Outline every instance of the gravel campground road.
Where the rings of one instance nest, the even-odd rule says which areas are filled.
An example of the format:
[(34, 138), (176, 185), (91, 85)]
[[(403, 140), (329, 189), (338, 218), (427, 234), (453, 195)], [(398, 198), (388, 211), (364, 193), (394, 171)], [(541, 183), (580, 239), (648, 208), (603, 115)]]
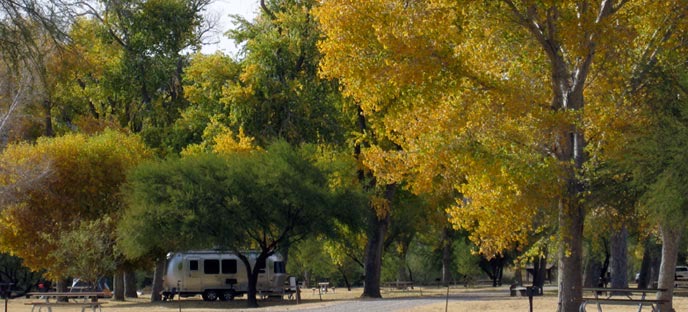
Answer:
[[(205, 302), (197, 298), (190, 298), (179, 301), (150, 303), (149, 298), (129, 299), (124, 302), (110, 301), (103, 305), (102, 312), (222, 312), (226, 311), (235, 312), (243, 311), (252, 312), (300, 311), (305, 312), (399, 312), (473, 312), (530, 311), (529, 301), (527, 297), (510, 297), (508, 286), (502, 287), (465, 288), (461, 287), (451, 288), (448, 297), (446, 289), (430, 288), (416, 289), (412, 291), (392, 291), (382, 292), (384, 299), (360, 299), (361, 289), (356, 289), (351, 291), (337, 290), (336, 294), (330, 293), (322, 296), (322, 301), (318, 293), (302, 292), (302, 301), (299, 305), (292, 301), (272, 300), (259, 301), (260, 308), (246, 309), (245, 300), (241, 299), (230, 302)], [(546, 289), (544, 296), (533, 297), (533, 312), (550, 312), (557, 311), (556, 288)], [(8, 312), (31, 312), (31, 305), (25, 305), (35, 299), (18, 298), (9, 300)], [(688, 297), (674, 297), (674, 307), (676, 312), (688, 312)], [(624, 306), (604, 306), (604, 312), (619, 312), (630, 311), (634, 307)], [(52, 312), (79, 312), (80, 308), (66, 307), (55, 307)], [(588, 307), (589, 312), (597, 309), (593, 307)], [(642, 310), (649, 310), (649, 306)]]
[(330, 303), (324, 303), (320, 306), (300, 308), (288, 311), (319, 312), (370, 312), (413, 311), (422, 310), (423, 307), (440, 307), (444, 311), (443, 307), (451, 305), (453, 307), (460, 305), (469, 306), (468, 302), (491, 302), (495, 304), (499, 301), (513, 301), (515, 300), (503, 291), (485, 291), (478, 293), (469, 293), (451, 294), (448, 298), (445, 296), (394, 298), (380, 299), (363, 299), (338, 301)]

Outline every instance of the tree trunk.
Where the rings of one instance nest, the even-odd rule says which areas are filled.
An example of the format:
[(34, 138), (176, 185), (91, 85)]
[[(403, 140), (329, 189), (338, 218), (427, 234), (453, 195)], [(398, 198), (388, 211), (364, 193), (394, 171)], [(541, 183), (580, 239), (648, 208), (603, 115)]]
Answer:
[(520, 261), (516, 263), (515, 272), (515, 277), (514, 275), (515, 283), (516, 285), (521, 286), (524, 284), (523, 281), (523, 269), (521, 265), (521, 262)]
[(240, 255), (240, 257), (246, 268), (247, 272), (248, 279), (247, 300), (247, 307), (253, 308), (258, 307), (257, 294), (257, 283), (259, 272), (261, 267), (265, 267), (268, 254), (265, 252), (261, 252), (261, 253), (257, 258), (252, 269), (247, 257)]
[(305, 288), (309, 288), (310, 282), (310, 272), (306, 269), (304, 272), (304, 274), (303, 279), (304, 277), (303, 283), (303, 287)]
[(412, 281), (410, 275), (410, 271), (408, 265), (407, 258), (410, 242), (412, 240), (412, 236), (402, 236), (403, 238), (399, 241), (400, 246), (398, 247), (399, 253), (399, 264), (397, 276), (397, 281)]
[(661, 257), (661, 245), (659, 245), (654, 242), (654, 238), (650, 238), (645, 240), (643, 257), (637, 283), (638, 283), (638, 288), (645, 289), (650, 287), (655, 282), (658, 280)]
[(602, 266), (599, 272), (598, 283), (597, 287), (606, 287), (609, 281), (609, 271), (610, 261), (611, 255), (609, 249), (609, 244), (606, 239), (603, 242), (605, 253), (605, 258), (602, 264)]
[[(256, 269), (255, 275), (252, 269), (251, 271), (248, 275), (249, 276), (247, 294), (247, 307), (252, 308), (258, 307), (257, 294), (257, 284), (258, 274)], [(247, 271), (249, 270), (248, 267), (250, 267), (251, 266), (247, 266)]]
[(582, 204), (579, 202), (575, 192), (569, 192), (569, 196), (560, 202), (559, 207), (560, 211), (559, 220), (560, 237), (561, 241), (558, 253), (559, 253), (558, 271), (559, 295), (558, 299), (559, 305), (559, 312), (574, 312), (579, 310), (580, 300), (582, 297), (582, 259), (583, 215), (583, 211)]
[(341, 274), (344, 281), (348, 291), (351, 291), (351, 285), (344, 269), (343, 266), (339, 265), (337, 265), (337, 268), (340, 273)]
[(628, 257), (627, 245), (628, 233), (627, 228), (623, 226), (620, 231), (612, 234), (610, 242), (611, 264), (611, 288), (628, 288), (628, 283), (627, 269)]
[(381, 268), (384, 238), (388, 229), (390, 217), (389, 213), (386, 213), (382, 218), (378, 217), (373, 207), (369, 221), (368, 240), (366, 247), (366, 255), (364, 273), (365, 271), (364, 282), (364, 288), (362, 297), (377, 298), (381, 298), (380, 287)]
[(52, 102), (49, 100), (45, 100), (43, 104), (45, 111), (45, 136), (49, 137), (53, 137), (55, 135), (53, 127), (52, 118)]
[[(582, 200), (583, 184), (579, 177), (585, 161), (585, 144), (584, 131), (577, 126), (575, 122), (565, 122), (560, 124), (555, 143), (555, 154), (562, 170), (563, 189), (558, 202), (559, 245), (558, 256), (559, 260), (558, 265), (559, 295), (558, 312), (574, 312), (578, 311), (582, 295), (582, 242), (585, 213)], [(583, 110), (585, 102), (583, 92), (590, 64), (591, 59), (586, 59), (575, 71), (575, 76), (570, 69), (567, 62), (559, 50), (553, 47), (552, 43), (558, 44), (557, 39), (540, 37), (541, 41), (551, 61), (551, 81), (553, 94), (552, 107), (554, 111), (574, 114)], [(579, 124), (583, 125), (582, 119), (578, 117)]]
[(658, 255), (653, 256), (651, 259), (652, 260), (651, 265), (651, 277), (650, 281), (653, 286), (657, 285), (660, 273), (661, 261), (662, 256), (661, 253), (662, 246), (657, 246), (658, 251), (659, 249)]
[(672, 304), (673, 293), (675, 278), (675, 270), (679, 248), (679, 243), (683, 229), (675, 229), (665, 224), (665, 225), (660, 226), (660, 232), (662, 236), (662, 257), (659, 275), (658, 288), (665, 289), (667, 291), (661, 292), (657, 295), (657, 299), (666, 300), (666, 303), (660, 304), (660, 311), (664, 311), (671, 312), (675, 311)]
[(414, 282), (414, 275), (412, 270), (410, 266), (410, 265), (407, 264), (406, 266), (408, 274), (409, 279), (407, 279), (411, 282)]
[(533, 281), (532, 286), (538, 287), (541, 291), (544, 286), (547, 269), (547, 260), (546, 256), (544, 257), (538, 257), (534, 259), (533, 264)]
[(453, 253), (452, 248), (451, 229), (447, 227), (443, 230), (442, 243), (442, 271), (441, 282), (444, 287), (448, 286), (451, 280), (452, 254)]
[(590, 255), (585, 268), (585, 275), (584, 273), (585, 278), (583, 283), (584, 287), (598, 287), (599, 278), (601, 273), (602, 268), (602, 264), (598, 260), (591, 256)]
[[(559, 312), (578, 312), (582, 294), (582, 261), (583, 251), (582, 240), (585, 214), (582, 200), (583, 184), (579, 177), (585, 161), (585, 141), (583, 131), (574, 124), (563, 125), (558, 134), (557, 147), (557, 157), (564, 172), (565, 189), (559, 199), (558, 207), (559, 211), (559, 233), (560, 245), (558, 250)], [(569, 82), (569, 76), (560, 76), (563, 72), (567, 72), (565, 62), (553, 62), (553, 83), (555, 91), (554, 107), (560, 111), (574, 112), (582, 110), (584, 106), (583, 87), (585, 80)], [(581, 69), (584, 73), (580, 77), (585, 77), (588, 69)], [(558, 94), (564, 90), (569, 91)]]
[(161, 292), (163, 291), (163, 282), (162, 280), (164, 272), (165, 266), (165, 258), (160, 258), (156, 261), (153, 279), (153, 283), (151, 293), (151, 302), (158, 302), (162, 300)]
[(503, 272), (503, 268), (505, 260), (504, 261), (504, 256), (499, 255), (489, 260), (483, 257), (480, 262), (480, 266), (481, 270), (488, 275), (492, 282), (493, 287), (501, 286), (501, 281)]
[[(58, 278), (56, 288), (57, 292), (67, 292), (68, 290), (68, 282), (63, 278)], [(57, 301), (61, 301), (66, 302), (68, 298), (64, 297), (62, 298), (58, 298)]]
[(136, 275), (134, 271), (130, 269), (126, 269), (124, 272), (125, 297), (132, 298), (138, 298), (136, 283)]
[(113, 300), (118, 301), (124, 301), (125, 299), (124, 290), (125, 286), (124, 281), (124, 271), (120, 270), (117, 270), (114, 275), (113, 288), (114, 286), (113, 299)]
[(638, 277), (636, 281), (637, 283), (637, 288), (642, 289), (647, 289), (650, 283), (650, 279), (651, 267), (650, 268), (651, 260), (651, 256), (650, 251), (648, 247), (646, 242), (645, 246), (640, 270), (638, 273)]
[[(382, 260), (383, 248), (386, 234), (389, 227), (390, 217), (389, 210), (382, 213), (381, 217), (376, 208), (371, 205), (370, 210), (368, 234), (368, 241), (366, 247), (366, 255), (364, 273), (365, 271), (364, 282), (364, 289), (361, 297), (376, 298), (381, 298), (380, 289), (380, 284)], [(389, 184), (385, 186), (384, 198), (389, 206), (388, 209), (391, 209), (392, 202), (396, 191), (396, 184)]]

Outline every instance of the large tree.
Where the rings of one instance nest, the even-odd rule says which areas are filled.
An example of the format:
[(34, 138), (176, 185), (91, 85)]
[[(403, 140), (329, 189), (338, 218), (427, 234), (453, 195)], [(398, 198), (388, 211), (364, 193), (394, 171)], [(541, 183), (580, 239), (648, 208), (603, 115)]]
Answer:
[(229, 120), (235, 129), (241, 127), (250, 135), (262, 142), (268, 142), (276, 138), (283, 139), (292, 144), (307, 143), (343, 144), (348, 130), (353, 123), (344, 118), (343, 103), (336, 81), (321, 79), (318, 75), (318, 67), (321, 57), (316, 45), (322, 34), (311, 11), (318, 1), (281, 1), (261, 1), (261, 11), (254, 21), (248, 21), (235, 15), (237, 27), (227, 33), (230, 38), (243, 45), (243, 57), (240, 62), (242, 69), (240, 79), (224, 88), (222, 101), (227, 107)]
[[(182, 78), (184, 68), (188, 63), (189, 55), (200, 48), (203, 34), (210, 28), (201, 14), (209, 1), (205, 0), (184, 1), (136, 0), (119, 0), (115, 1), (80, 1), (81, 18), (75, 20), (69, 32), (71, 39), (64, 47), (61, 67), (54, 69), (63, 76), (57, 84), (60, 97), (55, 104), (56, 115), (63, 117), (61, 121), (69, 123), (80, 117), (104, 123), (116, 122), (134, 132), (140, 132), (148, 144), (165, 152), (165, 138), (175, 120), (187, 105), (183, 95)], [(89, 127), (88, 123), (79, 126)]]
[[(0, 183), (2, 218), (0, 229), (0, 247), (24, 259), (25, 265), (34, 270), (46, 269), (50, 277), (62, 278), (73, 272), (70, 268), (83, 264), (87, 266), (92, 259), (60, 259), (60, 255), (74, 255), (70, 241), (76, 240), (84, 231), (108, 217), (116, 221), (124, 206), (120, 185), (124, 183), (127, 170), (151, 154), (138, 137), (112, 131), (108, 131), (92, 137), (78, 134), (73, 134), (55, 138), (41, 138), (35, 144), (29, 143), (11, 144), (0, 156)], [(113, 255), (114, 227), (110, 226), (110, 231), (105, 231), (109, 227), (98, 227), (99, 233), (93, 233), (93, 237), (104, 238), (105, 246), (96, 244), (85, 246), (82, 254)], [(21, 175), (31, 171), (24, 168), (35, 166), (48, 168), (28, 183), (17, 184), (13, 182), (25, 180)], [(92, 278), (94, 270), (89, 269), (88, 275)], [(101, 275), (110, 272), (96, 269)], [(42, 244), (36, 244), (36, 240), (40, 240)]]
[[(684, 151), (688, 143), (688, 111), (685, 56), (687, 46), (685, 36), (682, 36), (680, 48), (662, 53), (658, 60), (658, 66), (648, 73), (648, 79), (646, 85), (638, 95), (637, 99), (643, 109), (640, 113), (644, 116), (643, 122), (630, 129), (628, 144), (616, 150), (613, 158), (622, 162), (623, 167), (632, 179), (632, 183), (640, 193), (639, 207), (641, 212), (645, 214), (658, 225), (658, 231), (662, 240), (662, 256), (658, 283), (658, 287), (668, 289), (657, 297), (668, 301), (661, 306), (661, 310), (672, 311), (673, 307), (671, 300), (674, 286), (675, 266), (688, 219), (688, 203), (685, 196), (687, 189), (686, 173), (688, 169), (688, 163)], [(645, 248), (651, 248), (650, 242)]]
[(599, 148), (620, 132), (613, 122), (633, 115), (624, 98), (645, 80), (644, 72), (653, 64), (656, 52), (674, 43), (669, 39), (680, 25), (687, 8), (678, 1), (655, 3), (644, 1), (575, 1), (553, 2), (521, 1), (447, 1), (413, 2), (386, 0), (360, 2), (331, 0), (324, 3), (318, 15), (327, 38), (320, 46), (325, 56), (322, 67), (325, 76), (341, 79), (346, 94), (362, 104), (364, 115), (382, 120), (378, 125), (401, 149), (392, 153), (373, 148), (372, 167), (393, 181), (406, 177), (414, 179), (432, 174), (453, 179), (464, 197), (451, 211), (454, 223), (477, 230), (471, 236), (488, 256), (518, 242), (527, 242), (528, 235), (538, 227), (532, 222), (539, 209), (547, 208), (558, 216), (560, 311), (576, 311), (582, 292), (581, 241), (585, 211), (582, 200), (584, 193), (583, 166), (588, 159), (585, 150), (589, 143)]
[[(248, 291), (248, 306), (257, 306), (256, 289), (259, 267), (283, 245), (288, 245), (305, 237), (326, 230), (338, 214), (347, 215), (345, 207), (359, 205), (359, 197), (354, 194), (336, 194), (336, 190), (329, 189), (327, 176), (310, 161), (310, 154), (282, 142), (273, 144), (265, 151), (259, 150), (227, 154), (223, 156), (208, 154), (191, 155), (179, 160), (169, 160), (156, 165), (150, 164), (135, 171), (131, 178), (130, 191), (131, 206), (121, 226), (122, 244), (127, 255), (133, 257), (155, 254), (160, 256), (171, 248), (176, 249), (217, 247), (237, 252), (246, 266), (249, 278)], [(250, 265), (246, 250), (259, 250), (254, 267)], [(176, 237), (175, 244), (168, 244), (170, 235)]]

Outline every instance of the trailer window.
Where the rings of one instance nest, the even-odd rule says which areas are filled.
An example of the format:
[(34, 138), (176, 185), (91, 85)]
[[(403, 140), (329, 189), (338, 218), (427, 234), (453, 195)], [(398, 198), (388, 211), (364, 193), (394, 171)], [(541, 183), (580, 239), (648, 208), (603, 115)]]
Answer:
[(189, 263), (189, 270), (192, 271), (198, 271), (198, 260), (190, 260)]
[(226, 260), (222, 260), (222, 274), (236, 274), (237, 272), (237, 260), (235, 259), (224, 259)]
[(207, 274), (219, 274), (220, 270), (220, 264), (219, 260), (205, 260), (204, 263), (204, 273)]
[(283, 261), (276, 261), (278, 262), (274, 262), (274, 273), (286, 273), (285, 265)]

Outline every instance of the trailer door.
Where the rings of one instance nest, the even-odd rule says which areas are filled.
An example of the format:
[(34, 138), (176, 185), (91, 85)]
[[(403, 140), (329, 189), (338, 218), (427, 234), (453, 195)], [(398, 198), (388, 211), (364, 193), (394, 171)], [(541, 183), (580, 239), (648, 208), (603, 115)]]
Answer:
[(198, 257), (189, 257), (185, 259), (184, 264), (187, 269), (187, 275), (184, 282), (185, 282), (182, 288), (186, 291), (202, 291), (202, 272), (200, 267), (201, 261)]

